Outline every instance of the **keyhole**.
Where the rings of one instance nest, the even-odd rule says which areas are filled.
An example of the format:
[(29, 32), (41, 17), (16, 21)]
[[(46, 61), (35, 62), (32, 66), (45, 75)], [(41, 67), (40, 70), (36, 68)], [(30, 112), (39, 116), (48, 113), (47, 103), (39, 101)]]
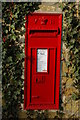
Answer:
[(38, 79), (36, 79), (36, 84), (38, 81)]

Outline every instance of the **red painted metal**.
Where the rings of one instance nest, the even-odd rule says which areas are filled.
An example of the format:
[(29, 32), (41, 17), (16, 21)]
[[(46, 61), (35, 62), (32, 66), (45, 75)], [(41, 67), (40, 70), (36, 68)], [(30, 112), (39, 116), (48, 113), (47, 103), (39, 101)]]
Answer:
[[(24, 91), (24, 109), (59, 109), (59, 95), (60, 77), (60, 65), (61, 47), (61, 41), (62, 23), (62, 14), (38, 13), (33, 13), (27, 15), (26, 18), (26, 22), (25, 26), (26, 30), (25, 39), (25, 72)], [(37, 49), (47, 49), (47, 55), (48, 53), (47, 62), (47, 72), (37, 72)]]

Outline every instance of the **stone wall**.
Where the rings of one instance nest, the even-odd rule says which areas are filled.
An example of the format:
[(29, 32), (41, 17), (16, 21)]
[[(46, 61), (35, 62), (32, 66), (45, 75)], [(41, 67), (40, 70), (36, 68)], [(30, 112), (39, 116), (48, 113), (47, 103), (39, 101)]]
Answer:
[[(72, 99), (72, 97), (73, 93), (77, 90), (73, 87), (73, 82), (71, 78), (67, 78), (65, 75), (65, 72), (69, 71), (68, 70), (67, 65), (66, 67), (66, 63), (68, 59), (68, 51), (65, 46), (63, 42), (62, 44), (62, 67), (61, 72), (62, 70), (61, 77), (61, 94), (62, 102), (61, 106), (62, 110), (57, 110), (59, 111), (53, 110), (46, 110), (36, 111), (38, 110), (30, 111), (24, 111), (23, 108), (23, 103), (22, 105), (22, 109), (23, 110), (19, 111), (19, 118), (26, 118), (30, 117), (35, 118), (41, 117), (50, 118), (78, 118), (79, 116), (79, 101), (76, 101)], [(34, 12), (51, 12), (49, 13), (53, 12), (51, 13), (57, 12), (55, 13), (60, 13), (62, 12), (60, 8), (59, 7), (59, 3), (55, 3), (51, 2), (50, 3), (46, 2), (47, 3), (43, 2), (39, 7), (40, 9)], [(30, 112), (30, 116), (29, 114)]]
[[(57, 111), (55, 110), (38, 110), (40, 111), (36, 110), (32, 111), (32, 110), (27, 111), (23, 109), (23, 102), (21, 105), (22, 109), (19, 111), (18, 115), (20, 119), (25, 118), (30, 118), (30, 117), (38, 119), (39, 118), (76, 118), (80, 117), (79, 114), (80, 116), (80, 111), (79, 107), (80, 103), (78, 100), (76, 101), (73, 99), (72, 98), (73, 93), (76, 91), (78, 92), (73, 86), (73, 82), (71, 78), (67, 78), (65, 75), (65, 72), (69, 71), (68, 70), (67, 65), (66, 67), (66, 63), (68, 59), (68, 51), (65, 46), (63, 42), (62, 47), (62, 67), (61, 72), (62, 70), (61, 77), (61, 93), (62, 97), (61, 95), (62, 100), (61, 109)], [(40, 9), (34, 12), (51, 12), (49, 13), (53, 12), (51, 13), (57, 12), (55, 13), (60, 13), (62, 12), (60, 8), (59, 9), (59, 4), (57, 3), (49, 2), (51, 3), (45, 2), (47, 3), (43, 2), (39, 7)], [(0, 116), (1, 118), (1, 113), (2, 109), (1, 104), (2, 104), (2, 100), (1, 85), (1, 79), (2, 79), (1, 75), (2, 71), (0, 70)], [(22, 41), (24, 41), (25, 37), (26, 36), (23, 36)], [(24, 76), (25, 75), (21, 76), (24, 77)], [(1, 46), (0, 48), (1, 50)], [(0, 68), (1, 69), (1, 65)]]

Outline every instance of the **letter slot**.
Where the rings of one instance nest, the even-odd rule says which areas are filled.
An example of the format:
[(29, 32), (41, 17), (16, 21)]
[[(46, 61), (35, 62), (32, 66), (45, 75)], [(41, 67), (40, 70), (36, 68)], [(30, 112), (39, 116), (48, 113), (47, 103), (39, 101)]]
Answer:
[(58, 37), (56, 36), (60, 34), (60, 29), (58, 28), (59, 29), (51, 30), (30, 30), (29, 35), (30, 33), (30, 37)]

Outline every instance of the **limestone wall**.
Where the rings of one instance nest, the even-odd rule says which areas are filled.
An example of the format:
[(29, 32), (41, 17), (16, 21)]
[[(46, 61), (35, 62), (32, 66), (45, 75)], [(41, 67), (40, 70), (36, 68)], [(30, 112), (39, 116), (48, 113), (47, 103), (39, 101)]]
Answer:
[[(65, 75), (65, 72), (69, 71), (68, 70), (67, 65), (66, 67), (66, 62), (68, 59), (68, 51), (65, 46), (63, 42), (62, 44), (62, 67), (61, 72), (62, 70), (61, 79), (61, 94), (62, 102), (61, 106), (62, 110), (57, 111), (53, 110), (46, 110), (36, 111), (38, 110), (32, 111), (24, 111), (23, 108), (23, 103), (22, 105), (22, 109), (23, 110), (19, 111), (19, 118), (30, 118), (28, 117), (37, 118), (35, 119), (40, 118), (78, 118), (79, 116), (79, 101), (76, 101), (72, 99), (72, 95), (74, 91), (75, 93), (76, 89), (73, 86), (73, 82), (71, 78), (67, 78)], [(54, 3), (50, 2), (52, 3), (42, 3), (39, 7), (41, 8), (38, 10), (34, 12), (54, 12), (52, 13), (56, 12), (58, 13), (60, 12), (61, 14), (61, 8), (60, 10), (59, 5), (58, 3)]]

